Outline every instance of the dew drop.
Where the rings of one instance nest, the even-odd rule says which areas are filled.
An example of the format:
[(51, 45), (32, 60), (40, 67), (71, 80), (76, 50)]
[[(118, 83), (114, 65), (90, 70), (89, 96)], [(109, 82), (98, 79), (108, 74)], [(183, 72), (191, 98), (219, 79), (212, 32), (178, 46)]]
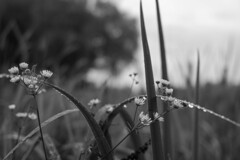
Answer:
[(193, 108), (195, 107), (191, 104), (189, 104), (188, 106), (189, 108)]
[(206, 109), (203, 109), (203, 112), (206, 112)]

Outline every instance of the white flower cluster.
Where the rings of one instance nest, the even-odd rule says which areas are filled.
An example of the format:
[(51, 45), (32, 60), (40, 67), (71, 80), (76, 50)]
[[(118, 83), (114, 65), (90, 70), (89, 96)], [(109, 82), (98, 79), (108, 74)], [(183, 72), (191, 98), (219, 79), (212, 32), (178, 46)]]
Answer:
[(100, 100), (96, 98), (97, 99), (91, 99), (88, 104), (90, 106), (90, 110), (91, 109), (101, 102)]
[(22, 83), (28, 90), (31, 94), (37, 94), (42, 91), (40, 89), (42, 85), (42, 83), (52, 76), (53, 74), (52, 72), (48, 70), (44, 70), (40, 71), (40, 74), (36, 74), (35, 71), (36, 65), (33, 66), (31, 70), (28, 68), (29, 66), (27, 63), (23, 62), (19, 64), (19, 68), (15, 66), (9, 69), (10, 77), (11, 77), (10, 82), (15, 83), (22, 82)]
[(137, 97), (134, 99), (134, 103), (138, 106), (141, 106), (145, 104), (146, 100), (146, 97)]
[(163, 121), (164, 121), (163, 117), (160, 116), (159, 113), (155, 112), (154, 115), (154, 119), (152, 120), (149, 116), (149, 114), (144, 114), (144, 112), (141, 112), (139, 115), (139, 120), (144, 126), (149, 125), (154, 121), (158, 120), (162, 122)]
[(156, 81), (157, 86), (158, 84), (158, 89), (163, 93), (161, 94), (168, 96), (172, 96), (173, 92), (173, 90), (174, 89), (170, 88), (170, 82), (166, 80), (162, 79), (160, 81)]
[(106, 113), (111, 113), (114, 109), (113, 105), (111, 104), (107, 104), (104, 106), (102, 106), (106, 108)]

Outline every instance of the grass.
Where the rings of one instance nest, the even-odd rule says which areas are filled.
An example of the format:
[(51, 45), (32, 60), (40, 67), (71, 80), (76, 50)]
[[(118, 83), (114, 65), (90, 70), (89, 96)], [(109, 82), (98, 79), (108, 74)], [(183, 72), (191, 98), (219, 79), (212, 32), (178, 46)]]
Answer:
[[(199, 150), (198, 152), (199, 144), (199, 116), (198, 109), (194, 109), (193, 124), (194, 131), (193, 132), (193, 160), (198, 160), (198, 156)], [(196, 84), (195, 91), (196, 89), (195, 96), (195, 103), (198, 104), (199, 104), (199, 91), (200, 75), (200, 58), (199, 53), (198, 51), (197, 60), (197, 65), (196, 80)]]
[[(148, 99), (148, 113), (151, 119), (154, 119), (154, 113), (158, 112), (157, 106), (157, 102), (154, 83), (153, 73), (152, 69), (151, 58), (148, 44), (146, 32), (144, 19), (142, 5), (142, 0), (140, 3), (140, 15), (141, 25), (142, 41), (144, 57), (146, 83), (146, 87)], [(153, 160), (164, 160), (163, 150), (162, 143), (162, 138), (161, 134), (160, 125), (159, 121), (156, 121), (150, 125), (150, 128), (152, 143)]]
[[(154, 79), (152, 68), (151, 56), (148, 44), (142, 2), (140, 2), (140, 15), (143, 52), (145, 68), (146, 84), (146, 95), (137, 94), (136, 96), (130, 97), (135, 80), (135, 78), (130, 88), (119, 90), (108, 88), (106, 82), (103, 86), (103, 92), (98, 92), (99, 88), (94, 88), (92, 85), (87, 88), (77, 88), (77, 83), (76, 79), (71, 79), (67, 82), (59, 83), (59, 86), (46, 82), (42, 75), (35, 73), (35, 69), (31, 71), (31, 75), (37, 79), (36, 85), (45, 86), (48, 90), (46, 93), (40, 94), (21, 79), (20, 82), (22, 86), (15, 85), (10, 86), (7, 81), (0, 81), (0, 85), (3, 93), (0, 98), (1, 111), (0, 146), (0, 159), (6, 160), (9, 159), (14, 155), (15, 159), (42, 159), (99, 159), (103, 160), (108, 159), (138, 159), (142, 160), (151, 159), (155, 160), (184, 159), (238, 159), (239, 155), (237, 148), (240, 148), (240, 138), (236, 136), (239, 133), (240, 121), (238, 114), (240, 111), (238, 107), (240, 103), (239, 98), (240, 91), (238, 86), (228, 86), (212, 85), (203, 87), (199, 85), (200, 77), (200, 59), (198, 54), (196, 86), (195, 104), (191, 103), (195, 98), (187, 96), (186, 90), (176, 89), (172, 95), (170, 85), (164, 86), (163, 81), (158, 88), (164, 93), (156, 95)], [(14, 124), (20, 120), (13, 115), (23, 110), (26, 110), (26, 106), (37, 106), (37, 114), (38, 122), (26, 119), (20, 132), (16, 132), (19, 128)], [(168, 81), (167, 68), (163, 34), (158, 1), (156, 0), (161, 51), (162, 63), (162, 77)], [(94, 105), (96, 108), (91, 109), (86, 105), (92, 98), (101, 97), (102, 102)], [(157, 98), (165, 104), (163, 112), (158, 110)], [(33, 95), (38, 97), (38, 101), (33, 102), (30, 97), (25, 97), (26, 93)], [(17, 109), (10, 111), (7, 106), (13, 103), (17, 105)], [(10, 78), (17, 77), (15, 73), (10, 75), (2, 75), (2, 78)], [(164, 127), (161, 127), (161, 118), (165, 118)], [(143, 104), (137, 104), (136, 99), (142, 100)], [(198, 104), (202, 104), (213, 108), (199, 106)], [(143, 97), (147, 98), (147, 103), (145, 108), (145, 101)], [(192, 109), (194, 109), (194, 115), (192, 119)], [(204, 114), (198, 115), (200, 110)], [(193, 127), (192, 124), (189, 119), (193, 120)], [(172, 116), (167, 116), (170, 112)], [(18, 143), (14, 145), (16, 139)], [(173, 128), (173, 132), (169, 129)]]

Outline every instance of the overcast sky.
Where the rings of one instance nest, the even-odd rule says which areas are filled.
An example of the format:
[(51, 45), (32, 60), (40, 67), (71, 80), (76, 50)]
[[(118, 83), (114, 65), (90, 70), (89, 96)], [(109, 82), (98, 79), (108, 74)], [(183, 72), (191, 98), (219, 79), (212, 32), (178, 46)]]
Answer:
[[(163, 0), (159, 0), (163, 27), (164, 32), (170, 81), (176, 85), (180, 85), (184, 84), (184, 77), (188, 74), (187, 71), (188, 63), (192, 63), (195, 70), (196, 60), (196, 52), (199, 48), (202, 63), (201, 70), (202, 83), (211, 82), (218, 82), (222, 76), (223, 68), (227, 65), (229, 70), (228, 77), (229, 82), (236, 84), (240, 84), (240, 73), (238, 70), (240, 66), (239, 60), (240, 56), (240, 33), (240, 0)], [(160, 62), (156, 19), (155, 0), (143, 0), (143, 8), (149, 41), (150, 51), (152, 55), (153, 65), (156, 80), (160, 78)], [(130, 15), (139, 19), (139, 0), (121, 0), (116, 2), (119, 8), (126, 12)], [(134, 66), (129, 66), (126, 72), (123, 72), (123, 76), (132, 70), (135, 71), (140, 72), (140, 76), (144, 77), (142, 49), (140, 45), (136, 58), (138, 63)]]

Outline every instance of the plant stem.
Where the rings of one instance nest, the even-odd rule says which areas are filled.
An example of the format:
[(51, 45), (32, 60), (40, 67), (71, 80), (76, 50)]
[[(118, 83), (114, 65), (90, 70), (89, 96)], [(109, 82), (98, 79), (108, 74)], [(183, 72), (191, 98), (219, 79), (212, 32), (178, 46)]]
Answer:
[(37, 102), (36, 95), (33, 95), (34, 99), (36, 103), (36, 107), (37, 113), (38, 123), (40, 132), (42, 144), (43, 144), (44, 156), (45, 154), (45, 159), (48, 160), (47, 155), (46, 149), (44, 141), (42, 129), (41, 124), (39, 111)]
[[(166, 80), (168, 80), (167, 63), (166, 58), (165, 45), (163, 31), (162, 23), (161, 19), (159, 3), (158, 1), (160, 0), (155, 0), (156, 4), (157, 19), (158, 25), (159, 40), (159, 44), (161, 56), (162, 78)], [(167, 114), (169, 115), (166, 115), (165, 120), (163, 124), (163, 129), (164, 153), (166, 160), (167, 158), (172, 159), (171, 154), (172, 156), (171, 137), (171, 117), (170, 119), (171, 114)], [(164, 103), (162, 103), (163, 107), (163, 110), (166, 111), (168, 107), (168, 105)]]
[[(194, 124), (193, 141), (193, 160), (198, 160), (198, 155), (199, 137), (198, 133), (199, 129), (199, 125), (198, 110), (197, 108), (194, 108)], [(200, 75), (199, 71), (200, 73), (200, 64), (199, 51), (198, 53), (197, 66), (196, 83), (195, 101), (196, 104), (199, 104), (199, 87)]]
[(140, 121), (136, 126), (131, 129), (133, 130), (129, 130), (131, 131), (120, 141), (113, 147), (105, 157), (103, 157), (103, 159), (115, 150), (125, 139), (133, 133), (140, 123)]
[(139, 105), (136, 105), (136, 107), (134, 115), (133, 122), (135, 122), (135, 120), (137, 112)]
[[(144, 19), (142, 5), (142, 1), (140, 1), (140, 17), (141, 23), (142, 43), (143, 47), (144, 53), (143, 51), (144, 57), (145, 70), (146, 82), (146, 86), (148, 101), (148, 107), (149, 117), (152, 119), (154, 119), (154, 115), (157, 111), (158, 112), (156, 95), (155, 91), (153, 74), (152, 65), (149, 47), (148, 45), (147, 36), (146, 32)], [(156, 121), (150, 124), (150, 129), (152, 141), (152, 146), (153, 160), (162, 160), (166, 159), (164, 158), (162, 142), (161, 130), (159, 121)]]

